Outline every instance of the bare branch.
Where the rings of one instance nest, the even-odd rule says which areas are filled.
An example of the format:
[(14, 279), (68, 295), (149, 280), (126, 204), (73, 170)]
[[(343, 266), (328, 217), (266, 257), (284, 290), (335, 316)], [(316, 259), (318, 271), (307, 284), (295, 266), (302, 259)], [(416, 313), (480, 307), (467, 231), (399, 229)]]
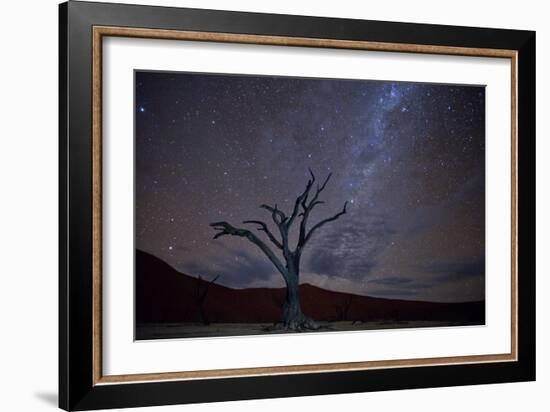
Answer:
[(333, 216), (329, 218), (327, 218), (314, 225), (305, 237), (302, 245), (301, 246), (303, 247), (311, 237), (314, 231), (318, 229), (327, 223), (337, 220), (342, 215), (346, 214), (347, 210), (346, 211), (348, 202), (346, 201), (342, 210)]
[(315, 205), (319, 195), (325, 188), (332, 175), (332, 173), (329, 173), (321, 186), (317, 185), (316, 192), (309, 205), (309, 208), (312, 209)]
[(307, 208), (307, 202), (309, 195), (310, 191), (314, 181), (313, 180), (309, 180), (308, 183), (307, 190), (305, 194), (305, 195), (300, 201), (301, 207), (302, 205), (303, 210), (306, 210)]
[(300, 196), (297, 197), (295, 203), (293, 211), (290, 218), (287, 223), (287, 227), (290, 227), (297, 216), (301, 216), (303, 214), (299, 214), (300, 205), (303, 205), (305, 201), (306, 201), (310, 191), (315, 179), (313, 173), (310, 168), (309, 170), (312, 177), (308, 181), (305, 189)]
[(216, 275), (213, 279), (206, 284), (205, 289), (203, 293), (203, 294), (205, 298), (211, 285), (214, 284), (219, 277), (219, 275)]
[[(325, 188), (329, 181), (332, 175), (330, 172), (322, 184), (317, 186), (315, 193), (308, 204), (307, 200), (307, 196), (301, 200), (301, 203), (303, 211), (300, 215), (302, 218), (300, 225), (299, 240), (297, 249), (302, 248), (305, 243), (307, 231), (307, 223), (309, 215), (315, 206), (319, 204), (323, 204), (325, 202), (317, 200), (320, 194)], [(312, 175), (312, 179), (308, 184), (310, 183), (309, 189), (313, 183), (315, 178), (310, 168), (310, 174)]]
[(273, 243), (280, 249), (283, 249), (283, 246), (280, 241), (278, 241), (268, 228), (266, 223), (263, 222), (258, 220), (246, 220), (248, 221), (243, 221), (244, 224), (255, 224), (261, 226), (257, 228), (258, 231), (262, 231), (265, 232), (268, 237), (271, 241)]
[(260, 207), (272, 212), (272, 220), (277, 226), (279, 230), (281, 237), (280, 247), (283, 252), (285, 259), (289, 252), (288, 241), (288, 230), (287, 217), (283, 212), (279, 210), (276, 203), (274, 207), (264, 204), (263, 203)]
[(220, 232), (213, 237), (216, 239), (222, 236), (227, 235), (243, 237), (247, 238), (251, 242), (258, 246), (275, 266), (283, 276), (286, 279), (288, 275), (284, 265), (281, 262), (275, 254), (266, 244), (250, 231), (246, 229), (236, 228), (228, 223), (223, 221), (221, 222), (214, 222), (209, 225)]
[(220, 232), (213, 237), (214, 240), (222, 236), (227, 235), (246, 237), (250, 234), (253, 234), (249, 230), (236, 228), (232, 226), (226, 222), (216, 222), (209, 225)]
[(322, 201), (315, 201), (311, 203), (309, 207), (310, 207), (310, 210), (314, 208), (314, 206), (318, 205), (319, 204), (323, 204), (326, 202)]
[[(277, 205), (274, 207), (264, 204), (263, 204), (259, 207), (269, 211), (272, 212), (272, 218), (274, 222), (278, 225), (279, 225), (284, 222), (287, 218), (285, 214), (282, 211), (278, 210)], [(276, 218), (278, 217), (279, 219)]]
[[(202, 277), (199, 275), (200, 276), (196, 279), (198, 280), (196, 291), (196, 295), (198, 302), (202, 303), (205, 299), (208, 293), (208, 291), (211, 285), (216, 282), (216, 281), (219, 277), (219, 275), (215, 276), (212, 280), (208, 282), (204, 281)], [(201, 285), (202, 283), (206, 283), (204, 288), (201, 294)]]
[(329, 173), (323, 184), (318, 189), (318, 193), (321, 193), (325, 188), (332, 175), (332, 171), (331, 173)]
[(311, 177), (308, 181), (304, 195), (300, 202), (305, 211), (306, 207), (307, 209), (307, 201), (311, 188), (315, 182), (316, 180), (315, 176), (311, 168), (308, 168)]

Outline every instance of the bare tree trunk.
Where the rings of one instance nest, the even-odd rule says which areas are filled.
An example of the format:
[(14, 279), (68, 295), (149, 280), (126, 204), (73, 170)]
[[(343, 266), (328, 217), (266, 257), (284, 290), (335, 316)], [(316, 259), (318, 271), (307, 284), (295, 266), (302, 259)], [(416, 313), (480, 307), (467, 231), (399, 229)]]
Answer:
[(304, 314), (301, 308), (299, 292), (299, 276), (292, 274), (286, 282), (286, 299), (283, 306), (282, 323), (284, 328), (290, 330), (305, 330), (318, 329), (318, 324)]
[(297, 279), (293, 279), (289, 277), (289, 279), (286, 283), (286, 299), (283, 306), (282, 323), (286, 329), (298, 329), (299, 324), (302, 322), (304, 316), (301, 308), (299, 294), (299, 287)]
[(206, 326), (210, 324), (209, 318), (207, 317), (204, 306), (205, 302), (210, 286), (218, 279), (219, 275), (210, 281), (206, 283), (199, 274), (197, 281), (195, 291), (195, 299), (198, 309), (199, 316), (200, 322)]
[(206, 315), (203, 305), (201, 304), (199, 307), (199, 317), (200, 321), (203, 325), (207, 326), (211, 323)]

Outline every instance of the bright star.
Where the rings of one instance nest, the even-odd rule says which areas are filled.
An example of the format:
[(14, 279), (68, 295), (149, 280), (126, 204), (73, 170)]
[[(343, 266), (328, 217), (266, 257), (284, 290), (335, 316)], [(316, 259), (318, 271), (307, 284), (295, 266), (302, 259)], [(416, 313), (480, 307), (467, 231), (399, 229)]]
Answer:
[(145, 108), (142, 106), (140, 106), (138, 110), (140, 111), (138, 112), (145, 112)]

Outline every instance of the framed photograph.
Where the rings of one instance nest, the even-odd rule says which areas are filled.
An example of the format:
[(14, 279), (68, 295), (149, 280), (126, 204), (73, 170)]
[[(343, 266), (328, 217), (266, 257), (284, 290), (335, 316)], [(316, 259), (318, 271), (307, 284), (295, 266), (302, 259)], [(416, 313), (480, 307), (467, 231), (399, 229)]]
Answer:
[(60, 408), (79, 410), (535, 380), (535, 32), (523, 31), (96, 3), (72, 2), (60, 4), (60, 383)]

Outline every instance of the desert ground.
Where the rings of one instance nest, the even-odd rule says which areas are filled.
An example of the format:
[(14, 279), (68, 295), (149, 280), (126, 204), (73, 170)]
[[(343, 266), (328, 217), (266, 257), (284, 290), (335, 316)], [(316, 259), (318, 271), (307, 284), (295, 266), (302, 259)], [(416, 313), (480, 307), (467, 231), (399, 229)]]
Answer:
[[(207, 326), (197, 323), (142, 324), (136, 326), (136, 340), (144, 340), (182, 338), (211, 337), (259, 335), (287, 333), (297, 333), (282, 330), (276, 327), (271, 323), (214, 323)], [(319, 322), (319, 330), (298, 333), (360, 331), (406, 328), (422, 328), (464, 326), (476, 325), (475, 322), (424, 321), (387, 321), (353, 322), (349, 321)]]

